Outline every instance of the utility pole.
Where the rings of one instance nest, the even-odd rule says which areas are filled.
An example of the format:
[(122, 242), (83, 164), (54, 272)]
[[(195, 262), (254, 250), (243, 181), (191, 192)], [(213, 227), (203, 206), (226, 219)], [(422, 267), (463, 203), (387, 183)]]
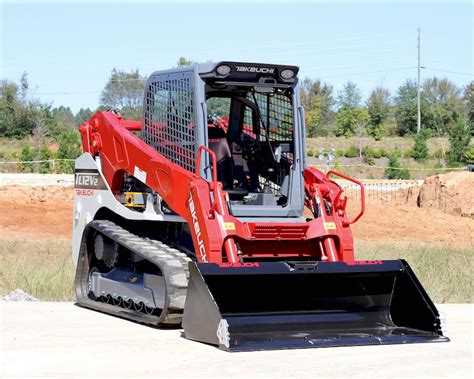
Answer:
[(420, 28), (417, 29), (418, 35), (417, 34), (418, 63), (418, 67), (417, 65), (418, 72), (417, 93), (417, 133), (420, 133), (421, 127), (421, 107), (420, 102), (421, 98), (420, 89), (421, 71), (420, 50)]

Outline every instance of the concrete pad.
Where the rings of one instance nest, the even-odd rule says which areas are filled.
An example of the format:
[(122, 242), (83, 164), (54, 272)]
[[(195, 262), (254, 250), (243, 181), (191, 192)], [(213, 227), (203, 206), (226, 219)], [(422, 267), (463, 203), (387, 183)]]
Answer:
[(155, 329), (78, 307), (71, 303), (52, 303), (0, 302), (0, 377), (28, 377), (35, 376), (58, 377), (102, 377), (106, 376), (123, 377), (193, 376), (198, 377), (332, 377), (473, 377), (473, 317), (474, 305), (439, 305), (440, 309), (448, 319), (448, 334), (452, 341), (448, 343), (442, 343), (290, 350), (236, 353), (228, 353), (211, 346), (186, 340), (182, 335), (182, 329)]

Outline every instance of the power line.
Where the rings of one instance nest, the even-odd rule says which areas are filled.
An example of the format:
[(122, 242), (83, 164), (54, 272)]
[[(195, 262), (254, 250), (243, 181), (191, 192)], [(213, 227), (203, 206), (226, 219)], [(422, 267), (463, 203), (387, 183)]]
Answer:
[[(401, 71), (416, 68), (413, 66), (407, 66), (409, 67), (394, 68), (388, 69), (384, 69), (372, 71), (361, 72), (339, 75), (323, 76), (322, 79), (330, 78), (343, 77), (347, 77), (355, 75), (363, 75), (375, 73), (391, 72), (396, 71)], [(67, 92), (38, 92), (34, 95), (73, 95), (94, 94), (99, 94), (103, 91), (83, 91), (85, 92), (77, 91), (71, 91)], [(132, 80), (140, 80), (138, 79), (129, 79)], [(113, 91), (118, 93), (120, 91)]]
[[(298, 51), (291, 53), (291, 48), (296, 46), (294, 45), (289, 46), (289, 48), (282, 51), (285, 55), (290, 54), (293, 56), (306, 56), (316, 54), (318, 54), (318, 58), (326, 56), (330, 57), (335, 56), (343, 56), (355, 54), (365, 54), (374, 52), (379, 53), (381, 52), (400, 51), (404, 49), (386, 49), (381, 51), (372, 49), (368, 50), (364, 50), (363, 48), (375, 46), (379, 46), (382, 42), (378, 41), (374, 41), (368, 43), (356, 45), (352, 44), (349, 46), (333, 46), (328, 48), (318, 49), (318, 48), (305, 51), (302, 53), (298, 53)], [(78, 70), (87, 70), (96, 71), (110, 69), (111, 65), (103, 66), (86, 66), (82, 65), (74, 66), (49, 66), (41, 66), (33, 67), (29, 66), (29, 71), (42, 70), (40, 71), (57, 70), (65, 71)], [(389, 47), (392, 45), (399, 46), (399, 42), (404, 42), (404, 40), (393, 40), (391, 41), (383, 41), (384, 48)], [(145, 63), (137, 65), (140, 67), (157, 67), (156, 63)], [(160, 57), (154, 56), (140, 58), (145, 61), (154, 60)], [(17, 68), (19, 64), (12, 64), (8, 65), (2, 64), (3, 68), (13, 67)], [(260, 47), (257, 48), (250, 49), (261, 51)], [(278, 56), (279, 51), (275, 52)], [(281, 48), (281, 44), (277, 47)], [(238, 50), (233, 50), (234, 52)]]
[(424, 69), (430, 70), (432, 71), (436, 71), (449, 73), (466, 76), (473, 77), (474, 75), (471, 73), (467, 73), (456, 71), (441, 69), (428, 67), (424, 67)]
[(386, 62), (386, 60), (380, 60), (370, 63), (366, 64), (348, 65), (330, 66), (318, 68), (307, 69), (303, 69), (300, 71), (309, 72), (320, 71), (324, 71), (338, 69), (345, 69), (366, 67), (371, 66), (375, 66), (388, 63), (393, 64), (406, 63), (406, 60), (401, 60)]
[(408, 66), (410, 67), (397, 68), (389, 69), (385, 69), (373, 71), (360, 72), (340, 75), (335, 75), (320, 77), (322, 79), (332, 78), (343, 77), (347, 77), (357, 75), (363, 75), (376, 73), (380, 73), (396, 71), (402, 71), (416, 68), (416, 66)]

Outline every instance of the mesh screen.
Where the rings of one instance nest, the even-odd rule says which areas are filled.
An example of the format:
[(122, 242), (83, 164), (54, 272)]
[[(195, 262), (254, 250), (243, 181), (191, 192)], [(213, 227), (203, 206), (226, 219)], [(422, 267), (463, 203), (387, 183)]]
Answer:
[(160, 154), (189, 171), (195, 171), (195, 165), (197, 138), (195, 126), (195, 111), (192, 71), (171, 75), (160, 75), (152, 77), (148, 84), (144, 110), (144, 124), (142, 129), (141, 138), (149, 145), (155, 148)]
[[(253, 103), (257, 102), (265, 125), (268, 129), (268, 138), (271, 142), (286, 143), (284, 142), (292, 143), (293, 139), (293, 109), (291, 99), (281, 92), (275, 92), (273, 93), (255, 93), (255, 98), (253, 93), (248, 93), (247, 99)], [(287, 170), (277, 170), (272, 176), (270, 182), (270, 186), (273, 192), (277, 193), (284, 178), (287, 174)], [(244, 129), (250, 134), (253, 130), (252, 110), (246, 106), (244, 116)], [(264, 154), (259, 156), (260, 166), (266, 169), (266, 162), (270, 162), (274, 159), (271, 155), (265, 156)], [(264, 144), (267, 140), (267, 134), (262, 124), (260, 124), (260, 135), (256, 137)], [(290, 165), (293, 160), (293, 152), (282, 152), (282, 158), (286, 159)], [(259, 179), (261, 186), (265, 183), (266, 178), (260, 174)]]
[[(282, 93), (278, 92), (273, 93), (255, 93), (255, 98), (253, 94), (249, 93), (247, 98), (254, 103), (256, 98), (262, 117), (268, 129), (269, 140), (273, 141), (284, 142), (293, 140), (293, 111), (291, 99)], [(245, 115), (245, 124), (252, 125), (251, 111), (248, 108)], [(260, 139), (265, 141), (267, 137), (265, 132), (261, 131)]]

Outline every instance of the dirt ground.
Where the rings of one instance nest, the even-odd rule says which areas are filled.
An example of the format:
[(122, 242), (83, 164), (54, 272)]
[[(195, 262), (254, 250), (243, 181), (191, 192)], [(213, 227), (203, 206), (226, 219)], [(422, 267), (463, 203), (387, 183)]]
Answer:
[[(431, 208), (419, 208), (414, 205), (400, 205), (394, 206), (368, 203), (365, 214), (358, 223), (353, 225), (353, 236), (360, 241), (375, 241), (391, 243), (406, 242), (433, 244), (463, 249), (474, 247), (474, 219), (447, 214), (437, 209)], [(38, 240), (63, 238), (67, 239), (71, 238), (73, 200), (73, 188), (58, 186), (36, 187), (12, 186), (0, 187), (0, 235), (5, 239), (25, 238)]]
[(38, 187), (12, 186), (2, 186), (0, 189), (0, 234), (3, 239), (17, 239), (21, 238), (38, 240), (64, 238), (71, 238), (72, 230), (73, 187), (54, 186)]

